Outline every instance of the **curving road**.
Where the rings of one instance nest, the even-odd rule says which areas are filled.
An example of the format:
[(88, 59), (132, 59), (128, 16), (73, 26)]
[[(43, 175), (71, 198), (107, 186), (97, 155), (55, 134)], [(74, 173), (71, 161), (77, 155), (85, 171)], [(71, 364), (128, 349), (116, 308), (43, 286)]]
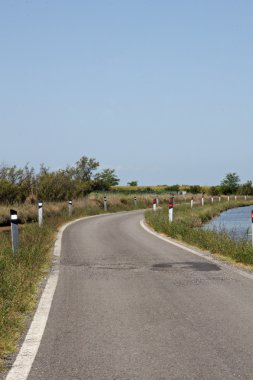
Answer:
[(98, 217), (81, 221), (68, 227), (63, 233), (60, 274), (47, 325), (35, 360), (28, 378), (30, 380), (67, 380), (71, 379), (88, 380), (116, 380), (219, 379), (253, 379), (253, 281), (233, 269), (218, 265), (165, 242), (141, 229), (140, 221), (143, 217), (143, 212), (136, 212)]

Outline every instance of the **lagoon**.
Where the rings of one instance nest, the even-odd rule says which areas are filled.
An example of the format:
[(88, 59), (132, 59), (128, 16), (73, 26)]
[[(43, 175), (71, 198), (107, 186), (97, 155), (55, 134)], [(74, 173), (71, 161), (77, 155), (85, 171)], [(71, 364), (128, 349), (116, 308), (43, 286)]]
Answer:
[(253, 209), (253, 205), (251, 206), (241, 207), (232, 209), (222, 212), (219, 216), (212, 219), (209, 223), (205, 224), (203, 228), (205, 229), (217, 231), (224, 231), (228, 233), (232, 238), (238, 239), (251, 240), (251, 212)]

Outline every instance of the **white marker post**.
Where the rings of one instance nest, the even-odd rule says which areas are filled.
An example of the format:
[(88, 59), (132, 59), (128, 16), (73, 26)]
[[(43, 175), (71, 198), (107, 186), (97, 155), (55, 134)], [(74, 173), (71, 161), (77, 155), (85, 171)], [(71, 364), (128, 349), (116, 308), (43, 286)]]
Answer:
[(194, 202), (193, 197), (192, 195), (191, 202), (191, 208), (193, 208)]
[(157, 193), (156, 198), (156, 203), (158, 207), (159, 204), (159, 198)]
[(219, 196), (219, 204), (221, 201), (221, 196)]
[(237, 200), (237, 196), (235, 194), (235, 202)]
[(212, 196), (211, 201), (213, 205), (214, 202), (214, 198)]
[(137, 206), (137, 197), (135, 195), (134, 200), (134, 205)]
[(107, 211), (107, 198), (108, 197), (104, 196), (104, 211)]
[(202, 192), (202, 198), (201, 203), (202, 201), (202, 208), (204, 205), (204, 194)]
[(173, 213), (174, 199), (175, 198), (171, 197), (169, 199), (169, 223), (172, 223), (173, 221)]
[(230, 196), (228, 194), (228, 198), (227, 199), (229, 203), (230, 200)]
[(43, 222), (43, 203), (42, 201), (38, 201), (38, 222), (39, 226), (41, 226)]
[(69, 200), (68, 203), (68, 209), (69, 215), (71, 218), (72, 214), (72, 200)]
[(11, 231), (12, 249), (13, 253), (15, 253), (17, 251), (19, 243), (19, 239), (18, 224), (18, 220), (17, 211), (16, 211), (12, 209), (10, 211), (11, 227)]
[(245, 195), (245, 200), (247, 200), (247, 195)]
[(156, 211), (157, 205), (157, 200), (155, 199), (153, 199), (153, 211)]

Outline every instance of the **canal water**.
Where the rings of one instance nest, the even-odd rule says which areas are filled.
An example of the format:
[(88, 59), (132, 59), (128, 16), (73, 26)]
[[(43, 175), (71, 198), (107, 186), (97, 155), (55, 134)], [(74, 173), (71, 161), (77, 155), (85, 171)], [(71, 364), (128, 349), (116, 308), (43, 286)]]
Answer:
[(236, 239), (240, 239), (251, 240), (251, 211), (253, 210), (253, 206), (245, 206), (247, 207), (242, 207), (231, 209), (220, 214), (220, 216), (213, 218), (209, 223), (205, 224), (203, 228), (206, 229), (218, 231), (224, 231), (228, 233), (232, 237)]

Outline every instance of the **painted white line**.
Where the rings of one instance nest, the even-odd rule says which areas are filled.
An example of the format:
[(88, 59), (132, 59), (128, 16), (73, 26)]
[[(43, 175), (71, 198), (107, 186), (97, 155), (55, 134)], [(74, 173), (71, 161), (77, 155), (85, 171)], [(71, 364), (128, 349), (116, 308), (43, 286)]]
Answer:
[[(40, 345), (47, 321), (59, 276), (59, 268), (61, 249), (62, 236), (65, 229), (72, 224), (79, 222), (79, 221), (93, 218), (104, 217), (110, 215), (116, 215), (127, 212), (120, 212), (118, 213), (111, 213), (96, 215), (80, 218), (68, 223), (61, 227), (58, 233), (54, 248), (54, 258), (56, 259), (42, 295), (38, 306), (25, 339), (13, 365), (6, 377), (5, 380), (27, 380), (30, 371)], [(140, 211), (133, 211), (133, 213)]]
[(234, 267), (228, 264), (222, 262), (207, 255), (185, 246), (175, 241), (156, 232), (148, 226), (147, 225), (144, 220), (140, 220), (140, 224), (143, 229), (149, 233), (162, 240), (179, 248), (189, 252), (206, 260), (219, 265), (220, 266), (226, 269), (229, 269), (238, 273), (244, 277), (253, 280), (253, 274), (247, 272)]

